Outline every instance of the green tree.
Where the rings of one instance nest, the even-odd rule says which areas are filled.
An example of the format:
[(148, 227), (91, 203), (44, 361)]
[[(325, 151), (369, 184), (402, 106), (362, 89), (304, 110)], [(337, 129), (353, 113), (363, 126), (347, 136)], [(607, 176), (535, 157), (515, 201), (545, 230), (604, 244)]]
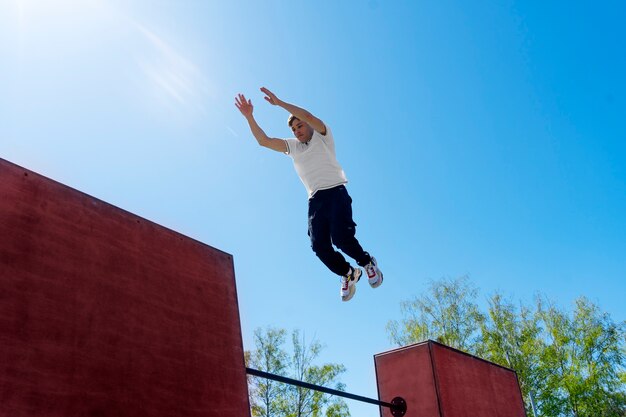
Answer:
[(432, 339), (452, 347), (469, 352), (476, 352), (479, 345), (480, 325), (484, 318), (476, 303), (477, 289), (472, 286), (467, 276), (455, 279), (443, 279), (430, 282), (427, 293), (401, 303), (402, 320), (388, 322), (387, 329), (392, 341), (400, 346)]
[(540, 385), (540, 357), (544, 345), (541, 339), (542, 330), (539, 315), (524, 306), (517, 307), (511, 302), (503, 298), (501, 294), (496, 293), (489, 298), (487, 319), (482, 322), (481, 329), (482, 339), (479, 354), (483, 358), (510, 368), (516, 371), (527, 409), (527, 414), (538, 417), (538, 413), (536, 400), (537, 390)]
[(626, 335), (624, 323), (615, 323), (608, 314), (603, 312), (586, 298), (582, 297), (576, 300), (574, 310), (571, 316), (545, 300), (538, 299), (538, 309), (545, 327), (546, 345), (541, 357), (541, 376), (545, 386), (540, 395), (540, 407), (544, 415), (557, 416), (590, 417), (623, 417), (626, 413), (626, 398), (624, 394), (623, 372), (626, 358), (624, 348)]
[[(343, 390), (344, 386), (339, 380), (339, 376), (346, 370), (343, 365), (328, 363), (320, 365), (313, 364), (323, 349), (321, 343), (315, 340), (308, 344), (298, 330), (292, 332), (292, 344), (290, 353), (285, 348), (286, 330), (269, 328), (264, 330), (256, 329), (255, 334), (255, 350), (246, 353), (246, 362), (250, 367), (317, 385)], [(252, 415), (258, 417), (349, 417), (350, 413), (346, 404), (341, 398), (330, 396), (319, 392), (255, 377), (249, 377), (249, 390)]]
[(496, 293), (488, 299), (487, 314), (481, 313), (476, 304), (477, 291), (464, 277), (456, 280), (443, 280), (431, 282), (427, 293), (401, 304), (403, 320), (388, 323), (388, 332), (395, 343), (402, 345), (433, 339), (516, 370), (527, 409), (527, 414), (537, 417), (626, 417), (626, 323), (614, 323), (609, 315), (585, 298), (579, 298), (571, 312), (564, 311), (538, 296), (533, 307), (517, 306)]
[[(296, 330), (292, 334), (292, 341), (293, 351), (291, 361), (291, 367), (293, 378), (298, 380), (339, 390), (345, 390), (345, 385), (338, 381), (338, 377), (346, 371), (344, 365), (334, 364), (313, 365), (314, 360), (318, 357), (323, 348), (320, 342), (314, 340), (307, 345), (304, 335), (300, 336), (300, 332)], [(348, 414), (337, 414), (348, 411), (344, 401), (336, 397), (326, 395), (317, 391), (310, 390), (295, 386), (289, 386), (287, 397), (288, 409), (286, 413), (287, 417), (316, 417), (324, 415), (321, 411), (326, 410), (328, 416), (328, 409), (330, 406), (330, 415), (350, 415)]]
[[(289, 363), (288, 355), (282, 347), (285, 341), (286, 333), (284, 329), (268, 328), (264, 330), (256, 329), (254, 333), (255, 350), (245, 352), (246, 366), (278, 375), (284, 375)], [(248, 377), (249, 395), (252, 417), (279, 417), (284, 415), (286, 389), (285, 385), (278, 382), (262, 378)]]

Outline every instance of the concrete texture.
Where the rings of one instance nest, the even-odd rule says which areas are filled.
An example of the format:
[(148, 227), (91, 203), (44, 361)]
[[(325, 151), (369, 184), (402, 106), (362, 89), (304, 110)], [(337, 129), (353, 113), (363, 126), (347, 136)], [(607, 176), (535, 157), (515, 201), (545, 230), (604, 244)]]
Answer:
[(0, 417), (145, 416), (249, 416), (249, 410), (241, 333), (232, 256), (6, 161), (0, 158)]
[[(438, 343), (430, 341), (417, 344), (375, 355), (375, 361), (379, 398), (384, 401), (388, 401), (397, 396), (404, 398), (407, 403), (407, 411), (405, 417), (526, 417), (517, 377), (514, 371)], [(392, 417), (390, 410), (381, 407), (381, 417)]]

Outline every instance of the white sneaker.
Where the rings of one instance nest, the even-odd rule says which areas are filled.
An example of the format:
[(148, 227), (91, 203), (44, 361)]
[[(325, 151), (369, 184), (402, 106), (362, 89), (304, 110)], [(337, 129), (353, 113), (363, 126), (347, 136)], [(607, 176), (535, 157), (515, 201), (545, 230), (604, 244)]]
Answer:
[(364, 267), (366, 271), (368, 278), (369, 285), (373, 288), (377, 288), (382, 284), (383, 280), (383, 275), (382, 271), (378, 268), (376, 260), (373, 256), (370, 262)]
[(360, 268), (355, 268), (351, 267), (349, 274), (341, 277), (341, 284), (340, 293), (342, 301), (349, 301), (354, 295), (356, 291), (356, 287), (355, 285), (360, 279), (362, 272)]

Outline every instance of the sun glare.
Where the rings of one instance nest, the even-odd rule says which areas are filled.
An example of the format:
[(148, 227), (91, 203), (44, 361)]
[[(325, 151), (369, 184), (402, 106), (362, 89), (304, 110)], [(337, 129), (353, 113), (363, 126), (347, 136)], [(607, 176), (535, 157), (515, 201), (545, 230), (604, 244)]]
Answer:
[(51, 27), (58, 27), (70, 23), (80, 23), (83, 19), (97, 16), (99, 7), (103, 3), (99, 0), (13, 0), (3, 4), (9, 4), (13, 10), (10, 14), (16, 17), (17, 25), (21, 33), (30, 34), (44, 33)]
[(144, 53), (136, 58), (139, 66), (156, 87), (180, 105), (190, 106), (204, 113), (202, 102), (208, 92), (208, 82), (196, 65), (177, 51), (161, 37), (141, 24), (135, 23), (137, 29), (143, 36), (150, 46), (151, 53)]
[[(57, 69), (61, 66), (73, 69), (85, 67), (85, 71), (93, 70), (85, 59), (85, 55), (104, 57), (103, 61), (111, 65), (110, 69), (119, 74), (130, 74), (137, 73), (138, 77), (129, 76), (125, 81), (135, 83), (138, 92), (142, 90), (151, 106), (156, 103), (177, 113), (204, 116), (206, 112), (205, 104), (215, 90), (204, 73), (185, 49), (168, 38), (167, 33), (159, 29), (157, 21), (146, 21), (134, 16), (124, 6), (113, 1), (93, 0), (10, 0), (6, 2), (0, 1), (0, 14), (8, 17), (7, 21), (14, 25), (12, 30), (16, 32), (14, 45), (22, 63), (35, 64), (35, 68)], [(8, 13), (1, 10), (8, 5)]]

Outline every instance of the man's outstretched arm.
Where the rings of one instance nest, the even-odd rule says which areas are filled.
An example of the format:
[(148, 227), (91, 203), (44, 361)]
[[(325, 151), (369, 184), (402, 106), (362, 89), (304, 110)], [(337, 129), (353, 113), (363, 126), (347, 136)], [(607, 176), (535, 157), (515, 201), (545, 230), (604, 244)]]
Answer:
[(261, 91), (266, 95), (265, 98), (270, 104), (279, 106), (286, 110), (298, 119), (307, 123), (316, 131), (326, 136), (326, 127), (322, 120), (316, 117), (308, 111), (295, 105), (286, 102), (281, 100), (273, 93), (268, 89), (262, 86)]
[(273, 150), (284, 153), (288, 151), (286, 141), (282, 139), (272, 138), (268, 137), (256, 121), (253, 115), (253, 106), (250, 99), (247, 100), (243, 94), (239, 94), (235, 99), (235, 105), (246, 119), (253, 135), (259, 144), (260, 145)]

